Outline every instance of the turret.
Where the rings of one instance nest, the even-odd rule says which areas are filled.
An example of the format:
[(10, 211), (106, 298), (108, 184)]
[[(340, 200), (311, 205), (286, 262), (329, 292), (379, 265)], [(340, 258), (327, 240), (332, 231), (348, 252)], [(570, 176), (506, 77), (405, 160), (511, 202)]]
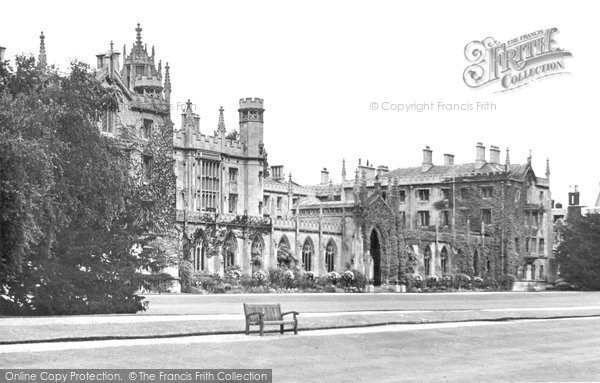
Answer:
[(263, 115), (264, 111), (263, 104), (263, 99), (257, 98), (247, 98), (245, 99), (240, 99), (238, 113), (239, 111), (240, 136), (240, 140), (247, 148), (247, 155), (251, 157), (260, 157), (260, 147), (263, 143)]
[[(155, 66), (155, 54), (154, 49), (149, 53), (145, 44), (142, 44), (142, 35), (141, 37), (142, 28), (138, 22), (136, 30), (136, 42), (133, 46), (129, 55), (123, 57), (123, 65), (122, 76), (130, 90), (144, 96), (156, 98), (161, 98), (163, 89), (162, 77)], [(167, 91), (165, 90), (165, 100), (167, 97)], [(166, 88), (167, 81), (165, 81), (165, 88)]]

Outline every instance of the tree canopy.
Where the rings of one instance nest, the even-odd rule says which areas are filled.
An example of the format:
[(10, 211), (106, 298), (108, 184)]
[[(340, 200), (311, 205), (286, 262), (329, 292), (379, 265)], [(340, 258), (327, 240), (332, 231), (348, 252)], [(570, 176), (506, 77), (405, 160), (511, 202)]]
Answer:
[(558, 233), (560, 240), (556, 255), (559, 268), (560, 277), (569, 283), (579, 288), (593, 290), (600, 290), (600, 214), (591, 214), (587, 216), (577, 216), (573, 218), (570, 217), (563, 225), (559, 226)]
[[(137, 183), (130, 166), (130, 151), (123, 150), (123, 140), (100, 134), (97, 124), (104, 113), (117, 110), (119, 104), (118, 93), (97, 81), (88, 65), (77, 61), (72, 63), (68, 74), (61, 74), (54, 68), (41, 68), (32, 57), (16, 57), (15, 71), (5, 62), (0, 64), (0, 313), (61, 314), (114, 312), (134, 312), (144, 308), (141, 297), (134, 295), (140, 285), (141, 269), (159, 270), (168, 263), (162, 247), (152, 246), (161, 228), (150, 229), (156, 211), (164, 213), (171, 205), (154, 203), (151, 197), (140, 203), (140, 194), (149, 187)], [(156, 190), (152, 193), (168, 195), (169, 190)], [(167, 230), (168, 220), (158, 222)]]

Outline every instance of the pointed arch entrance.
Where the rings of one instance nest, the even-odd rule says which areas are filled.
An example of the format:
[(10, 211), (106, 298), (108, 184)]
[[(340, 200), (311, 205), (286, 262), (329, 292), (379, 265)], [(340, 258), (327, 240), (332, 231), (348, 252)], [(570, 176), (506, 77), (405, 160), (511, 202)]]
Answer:
[(370, 236), (370, 252), (373, 262), (373, 272), (372, 277), (374, 281), (374, 285), (377, 286), (381, 285), (381, 239), (376, 229), (372, 229)]

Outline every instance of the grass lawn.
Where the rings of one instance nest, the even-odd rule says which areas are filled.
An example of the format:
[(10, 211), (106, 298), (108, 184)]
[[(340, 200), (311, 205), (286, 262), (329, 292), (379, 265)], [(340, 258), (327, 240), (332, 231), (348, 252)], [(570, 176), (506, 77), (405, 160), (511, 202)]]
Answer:
[(483, 326), (365, 334), (304, 336), (274, 336), (269, 340), (258, 340), (216, 343), (172, 344), (45, 352), (0, 354), (0, 365), (6, 368), (22, 367), (37, 368), (273, 368), (274, 382), (366, 381), (600, 381), (600, 339), (595, 335), (600, 333), (600, 319), (586, 320), (546, 321), (506, 323)]

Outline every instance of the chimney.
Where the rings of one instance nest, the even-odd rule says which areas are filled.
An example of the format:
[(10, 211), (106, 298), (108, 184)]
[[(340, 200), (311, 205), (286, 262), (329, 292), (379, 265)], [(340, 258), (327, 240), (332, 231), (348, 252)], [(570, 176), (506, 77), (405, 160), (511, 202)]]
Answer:
[(480, 168), (485, 165), (486, 162), (485, 157), (485, 146), (480, 142), (478, 142), (476, 148), (476, 159), (475, 164), (476, 168)]
[(377, 167), (377, 175), (380, 181), (383, 175), (388, 173), (389, 171), (388, 167), (383, 165), (381, 165)]
[(432, 158), (432, 151), (429, 146), (426, 146), (423, 150), (423, 155), (422, 172), (426, 172), (427, 171), (433, 167)]
[(493, 145), (491, 146), (490, 147), (490, 163), (495, 164), (500, 164), (500, 150), (498, 146)]
[(275, 180), (282, 180), (283, 178), (283, 165), (279, 165), (275, 166), (272, 166), (271, 169), (271, 177)]
[(444, 154), (444, 164), (445, 166), (449, 166), (454, 165), (454, 155), (452, 154)]
[(575, 185), (575, 186), (572, 192), (571, 190), (568, 195), (569, 199), (568, 197), (569, 202), (568, 205), (571, 206), (579, 206), (580, 194), (578, 190), (578, 185)]
[(328, 184), (329, 182), (329, 173), (327, 169), (328, 168), (323, 168), (321, 172), (321, 184)]

